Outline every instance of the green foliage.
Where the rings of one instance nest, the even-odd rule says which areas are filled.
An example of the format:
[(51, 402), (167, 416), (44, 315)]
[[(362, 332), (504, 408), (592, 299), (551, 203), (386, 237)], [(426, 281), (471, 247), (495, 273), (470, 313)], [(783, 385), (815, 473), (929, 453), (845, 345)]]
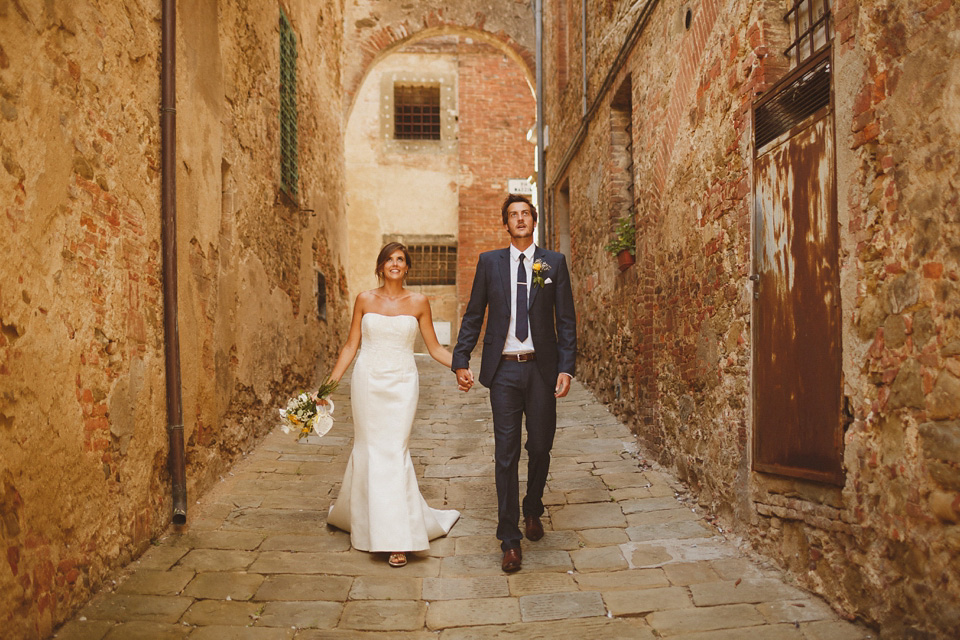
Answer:
[(605, 250), (613, 255), (617, 255), (624, 250), (628, 250), (632, 256), (636, 256), (636, 230), (632, 216), (626, 216), (619, 219), (615, 229), (615, 237), (605, 246)]

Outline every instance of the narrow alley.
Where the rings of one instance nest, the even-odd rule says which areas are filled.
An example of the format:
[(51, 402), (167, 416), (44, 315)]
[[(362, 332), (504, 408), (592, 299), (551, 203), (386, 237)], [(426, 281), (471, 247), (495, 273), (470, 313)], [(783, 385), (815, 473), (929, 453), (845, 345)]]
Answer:
[(348, 534), (326, 527), (325, 510), (336, 496), (352, 443), (348, 375), (337, 394), (336, 425), (326, 437), (300, 444), (277, 428), (194, 506), (187, 528), (171, 529), (56, 634), (58, 639), (207, 638), (442, 638), (722, 638), (837, 640), (871, 638), (869, 630), (839, 619), (822, 600), (796, 587), (771, 563), (742, 551), (734, 538), (724, 536), (695, 505), (675, 479), (649, 463), (628, 430), (578, 382), (559, 406), (558, 427), (547, 497), (546, 536), (537, 543), (524, 542), (524, 569), (509, 576), (500, 571), (490, 410), (486, 390), (479, 386), (467, 394), (457, 393), (453, 375), (420, 356), (421, 395), (411, 446), (422, 492), (431, 505), (458, 508), (463, 515), (448, 537), (433, 541), (429, 554), (417, 554), (404, 569), (389, 568), (383, 555), (351, 550)]

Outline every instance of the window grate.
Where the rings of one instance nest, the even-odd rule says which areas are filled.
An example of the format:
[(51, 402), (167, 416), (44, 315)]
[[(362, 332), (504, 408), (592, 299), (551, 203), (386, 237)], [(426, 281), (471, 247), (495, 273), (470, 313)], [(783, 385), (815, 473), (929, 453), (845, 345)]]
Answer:
[(394, 88), (394, 139), (441, 140), (440, 98), (440, 87), (436, 85), (406, 85), (396, 84)]
[(286, 15), (281, 8), (279, 21), (280, 43), (280, 123), (281, 186), (290, 196), (296, 196), (298, 191), (298, 130), (296, 62), (298, 57), (296, 35)]
[(408, 277), (408, 285), (456, 285), (457, 251), (456, 246), (442, 245), (412, 245), (407, 247), (411, 257), (412, 266)]
[(755, 144), (757, 149), (785, 133), (822, 108), (830, 105), (831, 77), (830, 56), (824, 56), (822, 60), (805, 73), (801, 73), (792, 82), (755, 108)]
[(790, 46), (783, 52), (786, 56), (794, 59), (797, 65), (810, 58), (829, 44), (832, 37), (831, 30), (831, 0), (794, 0), (793, 4), (783, 18), (791, 25), (793, 38)]

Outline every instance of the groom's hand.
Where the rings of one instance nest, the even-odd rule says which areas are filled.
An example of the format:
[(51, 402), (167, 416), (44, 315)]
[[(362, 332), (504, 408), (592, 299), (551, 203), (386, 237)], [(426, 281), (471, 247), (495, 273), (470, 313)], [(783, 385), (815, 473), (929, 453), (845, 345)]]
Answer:
[(455, 370), (458, 383), (458, 389), (467, 393), (474, 383), (474, 379), (472, 371), (468, 368), (466, 369), (459, 369)]
[(570, 385), (571, 376), (565, 373), (560, 373), (558, 376), (557, 383), (555, 389), (555, 397), (560, 398), (564, 397), (568, 394), (571, 384)]

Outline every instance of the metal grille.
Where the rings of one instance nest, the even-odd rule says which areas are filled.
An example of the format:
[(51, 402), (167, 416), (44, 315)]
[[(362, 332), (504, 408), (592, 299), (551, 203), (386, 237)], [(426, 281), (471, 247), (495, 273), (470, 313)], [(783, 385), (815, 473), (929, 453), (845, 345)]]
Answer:
[(282, 188), (292, 196), (296, 196), (298, 189), (298, 130), (296, 62), (298, 53), (296, 35), (286, 15), (281, 8), (279, 21), (280, 43), (280, 123), (281, 179)]
[(407, 247), (411, 257), (412, 266), (408, 277), (408, 285), (456, 285), (457, 250), (456, 246), (440, 245), (412, 245)]
[(440, 87), (435, 85), (402, 85), (396, 84), (394, 88), (394, 139), (405, 139), (440, 140), (441, 136), (440, 101)]
[(783, 18), (791, 25), (793, 39), (789, 47), (784, 51), (785, 55), (794, 59), (797, 65), (809, 58), (828, 45), (832, 37), (830, 16), (831, 0), (794, 0), (793, 5)]
[(771, 97), (755, 107), (755, 142), (758, 149), (789, 130), (822, 108), (830, 104), (831, 80), (831, 66), (829, 56), (825, 55), (808, 70), (800, 73), (781, 90), (771, 90)]

